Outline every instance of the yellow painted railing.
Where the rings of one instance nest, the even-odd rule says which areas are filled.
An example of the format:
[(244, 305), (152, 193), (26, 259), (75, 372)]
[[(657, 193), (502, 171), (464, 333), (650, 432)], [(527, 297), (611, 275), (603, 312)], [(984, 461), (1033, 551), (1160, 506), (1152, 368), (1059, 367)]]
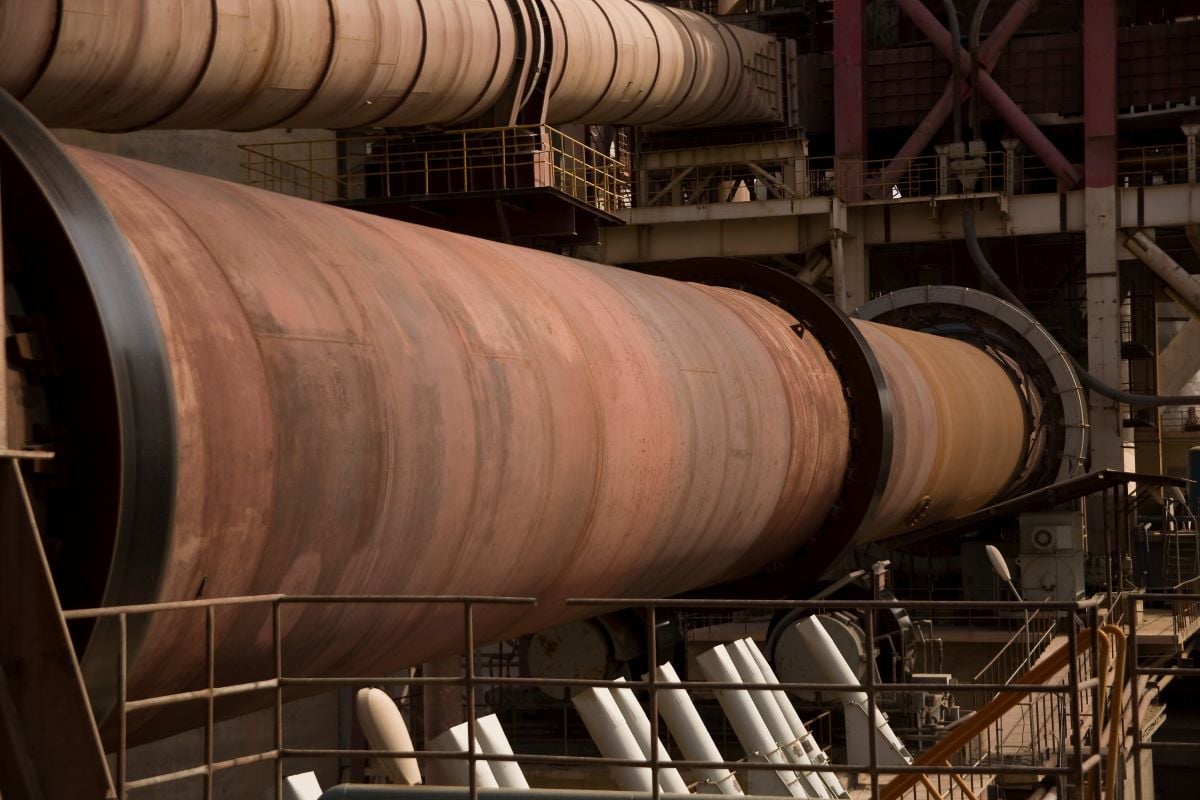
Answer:
[(629, 190), (624, 163), (549, 126), (535, 125), (418, 133), (360, 136), (295, 142), (281, 141), (242, 145), (248, 184), (274, 191), (320, 201), (414, 198), (521, 189), (552, 189), (610, 214), (629, 205)]

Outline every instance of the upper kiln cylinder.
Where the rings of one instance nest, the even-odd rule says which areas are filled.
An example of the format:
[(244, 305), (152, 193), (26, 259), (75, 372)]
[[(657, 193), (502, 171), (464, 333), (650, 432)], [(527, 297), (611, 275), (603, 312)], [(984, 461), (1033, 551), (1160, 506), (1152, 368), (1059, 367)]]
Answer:
[[(148, 127), (185, 129), (350, 128), (467, 124), (509, 95), (534, 95), (526, 81), (545, 80), (549, 123), (653, 123), (674, 127), (758, 122), (780, 119), (778, 49), (774, 38), (721, 23), (705, 15), (633, 0), (184, 0), (168, 3), (141, 0), (0, 0), (0, 85), (49, 126), (121, 131)], [(508, 120), (510, 109), (499, 109), (498, 119)]]
[[(0, 172), (24, 202), (3, 204), (10, 272), (26, 313), (42, 317), (61, 363), (59, 492), (49, 532), (64, 541), (60, 558), (92, 579), (67, 583), (75, 606), (257, 594), (484, 594), (536, 596), (536, 609), (477, 611), (479, 641), (545, 628), (580, 613), (560, 603), (568, 596), (668, 596), (749, 574), (794, 552), (818, 532), (840, 495), (851, 457), (852, 430), (840, 377), (816, 334), (798, 336), (788, 312), (744, 291), (683, 283), (451, 234), (87, 151), (54, 149), (47, 137), (6, 158)], [(1004, 369), (970, 345), (858, 322), (897, 391), (894, 449), (926, 452), (928, 459), (895, 458), (879, 510), (860, 529), (865, 537), (897, 532), (919, 508), (925, 519), (976, 508), (1006, 490), (1023, 453), (1023, 405)], [(289, 673), (381, 674), (458, 648), (457, 610), (319, 604), (283, 617)], [(202, 643), (171, 615), (158, 615), (146, 627), (129, 676), (131, 696), (176, 690), (202, 678)], [(260, 610), (225, 609), (218, 616), (219, 681), (251, 678), (270, 656), (269, 634)], [(102, 707), (113, 660), (100, 629), (83, 657), (85, 672)], [(80, 172), (99, 198), (93, 208), (81, 195)], [(954, 497), (939, 497), (937, 483), (952, 480)], [(45, 172), (26, 186), (23, 173)]]

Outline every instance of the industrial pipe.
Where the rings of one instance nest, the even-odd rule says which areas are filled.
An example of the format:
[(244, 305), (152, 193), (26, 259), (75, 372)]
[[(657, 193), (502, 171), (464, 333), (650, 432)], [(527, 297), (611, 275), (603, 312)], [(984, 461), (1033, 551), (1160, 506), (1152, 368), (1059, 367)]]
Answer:
[[(654, 756), (650, 739), (653, 734), (657, 739), (657, 734), (652, 732), (652, 728), (649, 718), (631, 689), (613, 687), (610, 692), (629, 729), (633, 733), (643, 757), (648, 761)], [(660, 766), (657, 772), (661, 789), (666, 792), (675, 793), (689, 793), (689, 789), (677, 769), (667, 766)], [(671, 758), (668, 751), (660, 739), (657, 745), (657, 758), (661, 764), (670, 764)], [(624, 678), (618, 677), (616, 682), (623, 682)]]
[[(705, 15), (635, 0), (186, 0), (175, 2), (77, 0), (0, 0), (0, 83), (48, 125), (114, 131), (152, 127), (245, 130), (281, 127), (351, 128), (449, 125), (474, 121), (506, 97), (518, 104), (536, 94), (528, 82), (546, 80), (547, 107), (536, 115), (553, 123), (630, 124), (652, 123), (670, 127), (760, 122), (781, 119), (779, 52), (775, 38), (721, 23)], [(514, 108), (497, 109), (496, 120), (512, 120)]]
[(1157, 275), (1175, 296), (1176, 301), (1193, 316), (1200, 315), (1200, 279), (1185, 270), (1144, 231), (1135, 230), (1125, 235), (1125, 247), (1153, 272)]
[[(824, 765), (830, 763), (828, 758), (797, 713), (787, 693), (782, 690), (775, 690), (771, 694), (781, 711), (796, 742), (796, 746), (802, 748), (813, 763)], [(764, 654), (752, 638), (748, 637), (742, 640), (747, 651), (754, 660), (765, 682), (775, 684), (780, 683), (777, 676)], [(839, 781), (836, 775), (830, 772), (817, 772), (814, 777), (824, 783), (831, 797), (845, 798), (849, 795)]]
[[(875, 737), (877, 745), (877, 763), (881, 766), (907, 765), (913, 761), (904, 744), (895, 734), (882, 711), (872, 705), (865, 690), (848, 689), (838, 692), (844, 708), (850, 757), (852, 761), (869, 751), (868, 737)], [(800, 634), (826, 680), (830, 683), (857, 686), (859, 681), (825, 628), (816, 616), (809, 616), (794, 624), (794, 629)]]
[[(590, 687), (572, 697), (572, 703), (603, 757), (616, 760), (636, 761), (645, 759), (643, 751), (609, 689), (602, 687)], [(652, 771), (649, 767), (612, 766), (609, 771), (618, 786), (626, 791), (651, 792), (653, 783)], [(660, 788), (665, 790), (664, 781), (660, 780)]]
[[(809, 796), (806, 790), (807, 783), (791, 768), (792, 764), (776, 741), (749, 692), (743, 689), (717, 689), (714, 693), (722, 709), (729, 720), (738, 739), (749, 756), (780, 767), (767, 773), (779, 780), (785, 793), (793, 797), (804, 798)], [(737, 683), (742, 681), (725, 645), (718, 645), (697, 656), (697, 663), (707, 680), (716, 683)]]
[[(806, 548), (817, 568), (855, 540), (871, 540), (979, 507), (1007, 493), (1026, 453), (1026, 410), (1010, 368), (969, 344), (842, 317), (814, 292), (784, 280), (812, 304), (793, 313), (751, 292), (675, 281), (459, 236), (83, 150), (64, 150), (10, 98), (0, 96), (0, 171), (4, 184), (3, 233), (14, 323), (42, 343), (44, 356), (12, 365), (22, 372), (10, 404), (13, 444), (55, 449), (55, 471), (41, 476), (45, 535), (57, 541), (55, 572), (66, 608), (253, 594), (484, 594), (537, 596), (533, 610), (476, 609), (479, 642), (544, 629), (583, 613), (561, 602), (571, 596), (667, 596), (748, 575)], [(286, 665), (290, 675), (382, 674), (463, 649), (459, 612), (448, 607), (319, 605), (287, 606), (280, 613)], [(187, 624), (159, 615), (130, 618), (130, 698), (204, 685), (204, 650)], [(218, 681), (234, 683), (271, 674), (270, 637), (259, 609), (231, 606), (217, 615)], [(99, 718), (113, 707), (115, 626), (79, 632), (78, 648)], [(179, 709), (130, 719), (132, 739), (183, 724)], [(219, 705), (223, 714), (252, 708), (259, 698), (244, 697)]]
[[(708, 731), (694, 704), (684, 689), (660, 689), (658, 693), (660, 712), (686, 760), (701, 762), (720, 762), (724, 759)], [(726, 768), (700, 768), (695, 771), (697, 776), (705, 781), (711, 792), (729, 795), (743, 795), (742, 790), (736, 776)], [(657, 680), (666, 683), (679, 683), (680, 679), (671, 662), (665, 662), (657, 668)]]
[[(468, 786), (471, 782), (471, 762), (466, 759), (427, 759), (425, 770), (428, 776), (428, 782), (432, 784)], [(472, 751), (478, 755), (482, 755), (483, 751), (477, 735), (473, 742), (469, 742), (468, 725), (464, 722), (451, 727), (428, 742), (428, 746), (431, 752), (460, 752), (465, 754)], [(481, 759), (474, 761), (474, 782), (478, 787), (499, 788), (500, 785), (487, 761)]]
[[(345, 784), (329, 789), (321, 796), (321, 800), (467, 800), (471, 797), (468, 787), (447, 787), (429, 786), (409, 787), (380, 784)], [(522, 790), (505, 788), (491, 789), (480, 787), (477, 794), (481, 800), (653, 800), (654, 795), (650, 792), (580, 789), (567, 787), (537, 788)], [(658, 800), (695, 800), (695, 796), (666, 793), (661, 793)], [(745, 800), (776, 800), (773, 798), (748, 796)]]
[[(355, 712), (365, 736), (372, 748), (377, 750), (399, 752), (414, 752), (415, 748), (403, 716), (391, 697), (381, 690), (374, 688), (362, 688), (355, 695)], [(407, 785), (422, 784), (422, 777), (416, 760), (412, 758), (382, 757), (378, 761), (393, 783)]]
[[(796, 765), (798, 777), (805, 787), (805, 796), (825, 799), (833, 797), (820, 777), (805, 768), (813, 764), (788, 723), (772, 692), (759, 690), (747, 690), (769, 732), (789, 762)], [(742, 682), (753, 684), (766, 683), (765, 678), (743, 640), (736, 640), (726, 645), (726, 650)]]
[[(497, 716), (490, 714), (476, 720), (476, 733), (482, 752), (487, 755), (513, 756), (514, 752)], [(503, 788), (511, 788), (526, 789), (531, 788), (519, 764), (515, 761), (489, 760), (488, 764), (499, 786)]]

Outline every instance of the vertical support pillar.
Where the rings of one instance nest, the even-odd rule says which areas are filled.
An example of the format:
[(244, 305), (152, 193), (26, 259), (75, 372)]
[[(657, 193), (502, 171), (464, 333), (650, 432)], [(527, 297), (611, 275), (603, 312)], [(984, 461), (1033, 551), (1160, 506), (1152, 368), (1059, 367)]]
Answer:
[[(1121, 353), (1121, 290), (1118, 263), (1118, 207), (1116, 195), (1116, 63), (1112, 56), (1116, 49), (1116, 0), (1095, 0), (1084, 5), (1083, 36), (1085, 167), (1085, 218), (1088, 366), (1091, 373), (1110, 385), (1121, 386), (1123, 375)], [(1093, 469), (1126, 469), (1125, 445), (1120, 405), (1093, 392), (1090, 401), (1090, 415)]]
[(8, 335), (7, 326), (7, 315), (5, 301), (5, 268), (2, 243), (3, 239), (3, 193), (0, 189), (0, 448), (23, 445), (23, 443), (10, 443), (8, 432), (8, 379), (7, 346)]
[(844, 244), (844, 257), (845, 291), (847, 310), (852, 310), (866, 303), (869, 298), (869, 254), (865, 241), (865, 216), (863, 208), (851, 208), (848, 215), (849, 235)]
[(951, 193), (951, 182), (950, 161), (952, 145), (935, 145), (934, 148), (936, 154), (937, 174), (937, 195), (944, 196)]
[(1012, 138), (1000, 140), (1004, 153), (1004, 180), (1003, 193), (1010, 196), (1015, 195), (1021, 190), (1021, 174), (1020, 151), (1024, 144), (1020, 139)]
[(1189, 184), (1193, 184), (1197, 182), (1197, 134), (1200, 134), (1200, 124), (1190, 123), (1180, 126), (1187, 140), (1187, 175)]
[(842, 310), (848, 312), (865, 303), (868, 298), (869, 261), (865, 241), (865, 222), (862, 208), (848, 207), (835, 197), (832, 206), (830, 229), (830, 250), (834, 288), (834, 302)]
[[(423, 687), (424, 740), (426, 744), (453, 727), (464, 722), (462, 686), (429, 684)], [(461, 658), (457, 655), (441, 658), (424, 664), (422, 670), (423, 677), (462, 677)]]
[(784, 161), (783, 170), (783, 183), (794, 192), (797, 197), (811, 197), (811, 189), (808, 175), (809, 151), (807, 139), (802, 139), (796, 142), (796, 150), (789, 158)]
[(835, 154), (837, 158), (837, 172), (838, 196), (844, 201), (853, 202), (864, 199), (863, 162), (866, 156), (865, 81), (866, 75), (865, 0), (833, 0), (834, 114)]

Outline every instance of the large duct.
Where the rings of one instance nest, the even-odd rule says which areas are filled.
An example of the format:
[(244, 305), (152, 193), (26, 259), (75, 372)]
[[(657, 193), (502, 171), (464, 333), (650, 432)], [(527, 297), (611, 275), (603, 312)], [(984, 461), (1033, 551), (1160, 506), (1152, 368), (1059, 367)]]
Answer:
[[(67, 607), (265, 593), (526, 595), (540, 598), (533, 610), (478, 609), (480, 641), (549, 627), (580, 612), (561, 603), (568, 596), (665, 596), (745, 576), (802, 550), (820, 564), (848, 544), (979, 507), (1011, 490), (1029, 450), (1026, 400), (1002, 362), (970, 344), (845, 318), (807, 289), (812, 309), (792, 312), (749, 292), (670, 280), (441, 232), (84, 150), (61, 150), (44, 130), (6, 97), (0, 107), (0, 150), (9, 310), (46, 357), (25, 362), (11, 406), (13, 444), (53, 447), (57, 472), (40, 477), (47, 535), (57, 541), (57, 579)], [(290, 674), (379, 674), (458, 649), (458, 611), (320, 604), (284, 615), (285, 659)], [(160, 616), (132, 630), (131, 697), (202, 682), (202, 642), (174, 617)], [(227, 608), (217, 617), (218, 681), (250, 680), (269, 668), (269, 629), (261, 610)], [(112, 698), (113, 632), (102, 625), (85, 642), (83, 669), (101, 715)]]
[[(774, 38), (720, 23), (707, 16), (634, 0), (180, 0), (168, 3), (139, 0), (0, 0), (0, 85), (48, 125), (109, 131), (155, 128), (248, 130), (281, 127), (349, 128), (448, 125), (471, 122), (507, 96), (510, 108), (498, 109), (497, 120), (510, 120), (515, 106), (532, 97), (547, 97), (548, 122), (651, 123), (673, 127), (757, 122), (780, 119), (778, 50)], [(546, 92), (532, 91), (542, 81)]]

